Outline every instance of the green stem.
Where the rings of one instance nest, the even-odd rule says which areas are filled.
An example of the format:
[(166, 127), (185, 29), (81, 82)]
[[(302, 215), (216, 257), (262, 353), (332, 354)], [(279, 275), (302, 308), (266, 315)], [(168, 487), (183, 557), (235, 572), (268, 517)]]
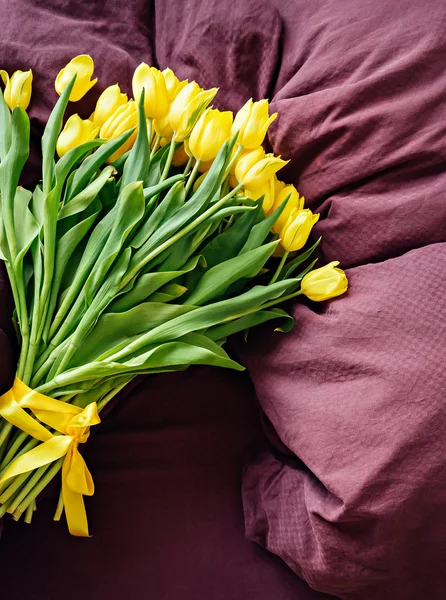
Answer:
[(188, 174), (191, 167), (192, 163), (194, 159), (193, 156), (190, 156), (185, 168), (183, 172), (183, 176), (184, 174), (185, 178)]
[(185, 195), (187, 196), (188, 193), (193, 184), (198, 171), (200, 165), (200, 161), (196, 160), (195, 164), (189, 177), (185, 188)]
[(164, 251), (180, 239), (189, 233), (198, 226), (210, 216), (216, 212), (233, 196), (243, 187), (243, 183), (239, 185), (217, 202), (213, 204), (203, 213), (192, 222), (181, 230), (179, 231), (147, 255), (144, 260), (131, 270), (123, 279), (121, 283), (121, 289), (127, 285), (138, 273), (142, 268)]
[(37, 497), (56, 475), (61, 467), (64, 459), (62, 458), (51, 464), (51, 467), (48, 471), (48, 464), (36, 470), (34, 474), (19, 496), (14, 503), (14, 511), (10, 506), (8, 512), (14, 513), (14, 517), (20, 517), (27, 508)]
[(27, 472), (15, 477), (8, 487), (4, 490), (0, 496), (0, 504), (5, 504), (13, 495), (23, 484), (29, 476), (29, 472)]
[(35, 500), (34, 502), (30, 504), (26, 510), (24, 521), (28, 524), (31, 524), (34, 511), (36, 509)]
[(63, 494), (61, 489), (59, 496), (58, 502), (55, 513), (53, 519), (55, 521), (60, 521), (61, 518), (63, 513), (64, 507)]
[(239, 157), (241, 153), (243, 150), (243, 148), (241, 144), (239, 144), (237, 149), (236, 152), (228, 165), (227, 169), (226, 167), (225, 175), (228, 175), (230, 172), (233, 166)]
[(175, 150), (175, 132), (171, 140), (169, 151), (166, 162), (163, 172), (161, 176), (160, 183), (164, 181), (166, 178), (168, 174), (171, 164)]
[(275, 283), (281, 272), (289, 254), (289, 252), (285, 251), (279, 264), (275, 273), (270, 282), (270, 285), (274, 283)]
[[(20, 431), (7, 453), (0, 466), (0, 470), (6, 469), (6, 468), (12, 460), (16, 458), (16, 453), (20, 448), (24, 441), (29, 437), (31, 437), (27, 433)], [(34, 438), (31, 439), (34, 440)]]
[(2, 427), (0, 433), (0, 448), (3, 449), (6, 445), (9, 435), (13, 428), (12, 424), (4, 420), (2, 422)]
[(151, 151), (150, 155), (150, 159), (152, 159), (156, 152), (158, 148), (160, 140), (161, 140), (161, 136), (157, 135), (156, 135), (152, 150)]

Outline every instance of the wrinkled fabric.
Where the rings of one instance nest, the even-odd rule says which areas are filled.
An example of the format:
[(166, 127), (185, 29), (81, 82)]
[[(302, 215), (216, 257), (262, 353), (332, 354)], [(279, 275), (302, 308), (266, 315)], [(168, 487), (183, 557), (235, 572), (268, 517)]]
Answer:
[[(446, 557), (444, 437), (444, 411), (445, 169), (445, 12), (443, 2), (329, 0), (264, 2), (255, 0), (119, 1), (2, 0), (1, 68), (34, 68), (35, 79), (32, 107), (32, 157), (23, 182), (34, 185), (39, 175), (38, 139), (55, 98), (53, 80), (60, 67), (76, 54), (87, 51), (95, 58), (99, 83), (86, 98), (69, 109), (88, 117), (101, 90), (118, 80), (129, 93), (132, 71), (141, 60), (221, 90), (214, 105), (235, 110), (249, 98), (270, 97), (280, 116), (271, 127), (270, 146), (290, 162), (283, 175), (306, 196), (308, 206), (322, 214), (314, 235), (322, 235), (321, 260), (340, 260), (352, 282), (347, 296), (320, 306), (296, 302), (289, 307), (297, 322), (293, 333), (275, 334), (270, 326), (251, 332), (248, 345), (237, 342), (237, 352), (248, 366), (261, 410), (258, 416), (247, 375), (202, 368), (185, 373), (147, 378), (128, 393), (89, 443), (86, 456), (98, 489), (87, 507), (95, 535), (87, 543), (67, 537), (64, 525), (49, 522), (57, 497), (42, 500), (31, 527), (7, 521), (0, 548), (2, 587), (9, 599), (55, 597), (78, 598), (79, 591), (65, 584), (81, 571), (92, 598), (132, 597), (281, 600), (324, 599), (326, 593), (353, 600), (442, 600), (446, 594), (442, 563)], [(10, 323), (11, 301), (4, 286), (0, 312), (0, 384), (12, 381), (15, 360)], [(240, 487), (242, 477), (246, 536), (281, 558), (319, 593), (313, 591), (272, 555), (244, 539)], [(34, 555), (35, 559), (19, 566), (18, 557)]]

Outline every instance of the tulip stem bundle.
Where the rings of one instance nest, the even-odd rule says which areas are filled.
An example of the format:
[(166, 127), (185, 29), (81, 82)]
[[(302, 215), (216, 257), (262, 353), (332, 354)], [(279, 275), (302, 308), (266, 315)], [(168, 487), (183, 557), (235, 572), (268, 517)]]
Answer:
[(50, 116), (42, 138), (42, 182), (31, 192), (17, 185), (29, 153), (29, 119), (26, 111), (31, 93), (30, 75), (1, 75), (7, 88), (0, 96), (0, 248), (12, 288), (20, 347), (17, 377), (12, 388), (0, 398), (0, 513), (31, 521), (39, 494), (60, 474), (61, 492), (54, 517), (59, 520), (64, 512), (72, 535), (89, 536), (83, 496), (94, 494), (93, 480), (77, 447), (87, 441), (92, 426), (99, 424), (101, 411), (137, 375), (171, 372), (202, 364), (242, 370), (223, 348), (228, 337), (274, 319), (279, 321), (281, 331), (289, 331), (294, 320), (276, 305), (303, 294), (318, 301), (338, 296), (348, 288), (345, 275), (334, 263), (313, 271), (314, 262), (308, 263), (317, 244), (304, 249), (317, 216), (307, 209), (294, 186), (281, 183), (275, 174), (287, 161), (265, 153), (261, 145), (274, 115), (268, 116), (268, 101), (248, 102), (236, 116), (208, 107), (218, 90), (203, 90), (194, 82), (180, 82), (169, 68), (162, 72), (143, 63), (134, 71), (132, 100), (116, 84), (103, 91), (89, 120), (73, 114), (63, 125), (67, 102), (79, 100), (94, 84), (92, 58), (84, 54), (72, 60), (56, 77), (56, 90), (60, 96)]

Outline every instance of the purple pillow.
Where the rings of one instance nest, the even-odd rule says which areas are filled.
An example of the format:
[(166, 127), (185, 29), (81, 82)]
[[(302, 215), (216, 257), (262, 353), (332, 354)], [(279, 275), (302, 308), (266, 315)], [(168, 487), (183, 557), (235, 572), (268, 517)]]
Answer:
[(264, 448), (247, 466), (244, 476), (244, 501), (247, 536), (278, 555), (316, 589), (354, 600), (442, 600), (446, 595), (444, 570), (446, 483), (445, 333), (446, 247), (446, 150), (445, 69), (446, 43), (444, 33), (446, 5), (434, 0), (427, 6), (415, 1), (360, 3), (349, 0), (333, 3), (320, 0), (312, 3), (277, 3), (285, 20), (283, 51), (272, 107), (280, 113), (270, 135), (274, 151), (292, 159), (286, 174), (307, 197), (308, 205), (322, 214), (314, 235), (323, 235), (322, 256), (349, 268), (350, 289), (347, 296), (323, 305), (297, 304), (291, 307), (297, 326), (287, 335), (270, 334), (268, 327), (251, 333), (249, 344), (237, 347), (251, 374), (260, 404), (280, 441)]

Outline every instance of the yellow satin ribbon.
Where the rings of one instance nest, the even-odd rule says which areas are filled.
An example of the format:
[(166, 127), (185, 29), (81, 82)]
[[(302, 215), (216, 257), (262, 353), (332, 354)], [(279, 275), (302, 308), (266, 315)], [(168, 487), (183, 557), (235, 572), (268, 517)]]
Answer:
[[(65, 456), (62, 467), (62, 492), (69, 531), (73, 536), (89, 537), (87, 518), (83, 499), (83, 495), (93, 496), (94, 492), (94, 483), (84, 460), (78, 449), (79, 444), (87, 441), (90, 431), (90, 426), (100, 423), (96, 402), (91, 403), (84, 409), (46, 396), (33, 390), (16, 378), (13, 388), (0, 397), (0, 415), (9, 422), (43, 443), (14, 460), (0, 479), (0, 484), (13, 477), (51, 463)], [(63, 435), (53, 434), (40, 423), (45, 423)], [(23, 409), (30, 409), (40, 422), (36, 420)]]

